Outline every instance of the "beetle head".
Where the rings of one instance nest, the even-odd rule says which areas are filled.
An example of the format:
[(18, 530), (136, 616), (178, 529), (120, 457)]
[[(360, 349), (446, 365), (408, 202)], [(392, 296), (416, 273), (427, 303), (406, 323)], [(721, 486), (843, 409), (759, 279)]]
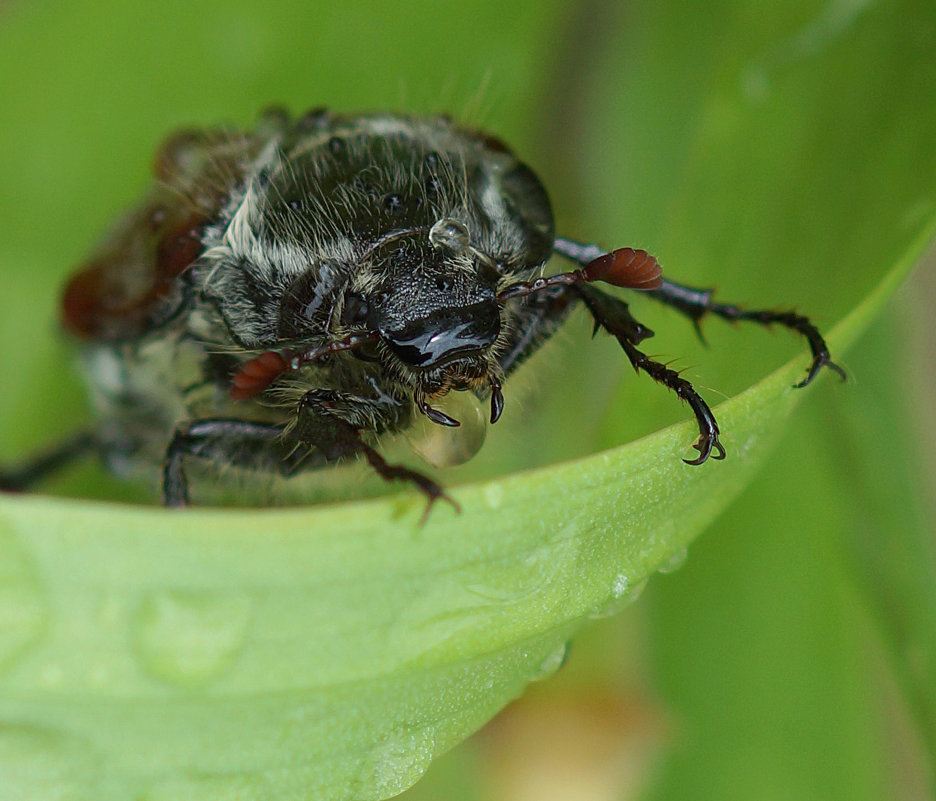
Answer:
[[(233, 398), (243, 400), (261, 392), (283, 373), (297, 370), (333, 353), (348, 351), (361, 359), (382, 361), (382, 369), (410, 391), (417, 408), (438, 424), (456, 426), (460, 423), (431, 407), (428, 401), (456, 390), (490, 391), (492, 423), (498, 419), (504, 404), (501, 389), (502, 370), (496, 356), (496, 346), (501, 334), (501, 300), (496, 291), (499, 275), (486, 255), (470, 247), (467, 228), (455, 219), (443, 218), (430, 228), (415, 228), (392, 231), (380, 237), (360, 258), (333, 322), (333, 339), (301, 352), (289, 348), (264, 352), (243, 365), (234, 377)], [(300, 319), (299, 309), (309, 316), (319, 309), (323, 271), (302, 275), (293, 285), (282, 310), (281, 333), (288, 330), (294, 339), (294, 319)]]
[(412, 388), (418, 407), (436, 421), (450, 425), (455, 422), (430, 410), (425, 399), (440, 396), (453, 389), (483, 389), (497, 385), (500, 369), (492, 351), (501, 331), (501, 311), (496, 292), (497, 274), (483, 269), (484, 256), (471, 249), (467, 227), (455, 220), (446, 217), (428, 229), (408, 229), (383, 236), (367, 253), (366, 286), (346, 296), (342, 322), (350, 328), (362, 324), (382, 342), (390, 370)]

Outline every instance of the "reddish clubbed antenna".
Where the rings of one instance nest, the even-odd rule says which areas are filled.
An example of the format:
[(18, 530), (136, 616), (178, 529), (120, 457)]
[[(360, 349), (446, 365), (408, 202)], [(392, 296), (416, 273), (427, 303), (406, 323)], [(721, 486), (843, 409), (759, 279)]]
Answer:
[(279, 351), (267, 351), (243, 364), (233, 378), (230, 394), (231, 398), (237, 401), (246, 400), (262, 392), (279, 376), (290, 369), (289, 355)]
[(554, 286), (601, 281), (619, 287), (647, 291), (659, 289), (663, 284), (661, 267), (655, 258), (645, 251), (628, 248), (622, 248), (599, 256), (580, 269), (530, 281), (512, 284), (498, 294), (498, 299), (502, 301), (512, 298), (526, 296)]
[(658, 289), (662, 286), (662, 270), (656, 258), (645, 251), (628, 248), (621, 248), (596, 258), (582, 269), (587, 281), (602, 281), (620, 287), (646, 291)]
[(353, 350), (377, 340), (377, 335), (371, 331), (359, 334), (351, 334), (343, 339), (326, 343), (296, 354), (288, 349), (266, 351), (244, 363), (233, 376), (230, 397), (236, 401), (247, 400), (263, 392), (283, 373), (296, 371), (309, 364), (339, 352)]

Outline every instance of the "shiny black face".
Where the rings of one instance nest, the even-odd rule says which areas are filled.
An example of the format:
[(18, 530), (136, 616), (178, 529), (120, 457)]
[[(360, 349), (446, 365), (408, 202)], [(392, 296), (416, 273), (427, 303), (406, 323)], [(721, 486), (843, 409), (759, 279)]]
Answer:
[(422, 231), (421, 235), (400, 243), (382, 259), (375, 272), (381, 276), (380, 289), (365, 300), (353, 296), (346, 305), (363, 319), (367, 328), (376, 333), (398, 360), (413, 370), (428, 371), (484, 354), (497, 341), (501, 328), (500, 310), (495, 289), (496, 277), (482, 278), (480, 270), (475, 269), (471, 258), (455, 258), (452, 253), (433, 248)]
[(485, 351), (494, 343), (500, 331), (500, 319), (498, 306), (492, 292), (491, 298), (467, 306), (439, 309), (422, 318), (414, 319), (399, 327), (378, 326), (379, 335), (390, 347), (395, 356), (410, 367), (420, 369), (437, 368), (467, 355)]

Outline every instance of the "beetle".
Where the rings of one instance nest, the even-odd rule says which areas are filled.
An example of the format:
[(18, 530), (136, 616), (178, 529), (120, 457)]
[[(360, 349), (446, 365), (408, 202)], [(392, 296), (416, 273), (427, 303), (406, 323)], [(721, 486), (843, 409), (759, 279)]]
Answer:
[[(637, 290), (683, 313), (697, 328), (704, 315), (785, 327), (805, 337), (813, 356), (802, 388), (827, 367), (842, 376), (817, 328), (807, 317), (790, 311), (752, 310), (714, 301), (713, 293), (664, 279), (658, 260), (644, 251), (626, 247), (611, 251), (556, 235), (548, 193), (532, 170), (495, 136), (454, 123), (449, 117), (421, 117), (390, 113), (340, 114), (318, 108), (296, 118), (274, 108), (247, 131), (220, 128), (177, 132), (160, 147), (154, 161), (155, 179), (142, 200), (123, 217), (66, 285), (60, 302), (62, 326), (77, 343), (99, 421), (94, 427), (17, 468), (0, 471), (0, 488), (19, 491), (83, 453), (96, 452), (114, 469), (161, 469), (163, 501), (173, 508), (189, 504), (188, 468), (193, 464), (234, 466), (289, 475), (360, 456), (384, 479), (409, 482), (432, 502), (449, 497), (437, 482), (410, 467), (388, 463), (377, 448), (381, 435), (406, 429), (418, 415), (451, 429), (461, 423), (437, 406), (450, 392), (468, 392), (489, 403), (492, 424), (502, 415), (505, 379), (556, 331), (574, 307), (584, 305), (598, 328), (614, 335), (631, 364), (688, 402), (700, 429), (690, 466), (726, 456), (713, 412), (687, 379), (638, 348), (653, 332), (634, 318), (625, 302), (598, 284)], [(546, 276), (544, 268), (554, 254), (572, 263), (574, 269)]]

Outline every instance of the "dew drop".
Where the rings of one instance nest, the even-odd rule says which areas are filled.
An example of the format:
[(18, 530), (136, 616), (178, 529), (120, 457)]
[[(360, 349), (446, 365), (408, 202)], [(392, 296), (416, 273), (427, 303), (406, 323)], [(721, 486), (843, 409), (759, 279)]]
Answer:
[(678, 550), (658, 568), (658, 572), (664, 574), (673, 572), (679, 569), (686, 563), (688, 555), (688, 549), (684, 546)]
[(459, 421), (459, 427), (442, 426), (431, 421), (423, 415), (417, 414), (413, 425), (407, 432), (406, 436), (413, 450), (429, 464), (438, 467), (451, 467), (465, 463), (481, 449), (486, 435), (487, 419), (482, 401), (471, 391), (450, 392), (442, 398), (431, 400), (432, 407)]
[(622, 596), (626, 595), (630, 587), (630, 578), (625, 574), (618, 574), (615, 578), (612, 584), (612, 594), (615, 599), (621, 598)]
[(633, 584), (622, 574), (618, 574), (612, 584), (610, 600), (590, 613), (588, 617), (592, 619), (599, 619), (609, 617), (619, 612), (638, 599), (647, 584), (647, 579)]
[(242, 595), (210, 591), (163, 591), (149, 594), (142, 601), (136, 615), (134, 635), (134, 649), (142, 665), (151, 675), (174, 684), (185, 686), (197, 685), (216, 677), (233, 662), (243, 642), (250, 619), (250, 601)]
[(433, 247), (437, 249), (444, 248), (459, 254), (468, 249), (470, 241), (469, 231), (465, 225), (458, 220), (450, 218), (442, 218), (435, 222), (429, 232), (429, 240)]
[(370, 752), (358, 776), (352, 797), (361, 801), (380, 801), (398, 794), (413, 785), (426, 771), (435, 753), (435, 737), (433, 728), (394, 732)]
[(480, 562), (473, 570), (465, 571), (463, 587), (473, 596), (487, 603), (516, 605), (521, 602), (528, 602), (549, 591), (551, 577), (555, 575), (556, 565), (573, 565), (580, 556), (580, 541), (572, 537), (562, 537), (541, 544), (518, 561), (510, 560), (496, 560)]
[(567, 645), (562, 643), (546, 656), (540, 664), (537, 671), (531, 676), (531, 680), (536, 681), (545, 679), (553, 675), (561, 667), (565, 660), (567, 652)]

